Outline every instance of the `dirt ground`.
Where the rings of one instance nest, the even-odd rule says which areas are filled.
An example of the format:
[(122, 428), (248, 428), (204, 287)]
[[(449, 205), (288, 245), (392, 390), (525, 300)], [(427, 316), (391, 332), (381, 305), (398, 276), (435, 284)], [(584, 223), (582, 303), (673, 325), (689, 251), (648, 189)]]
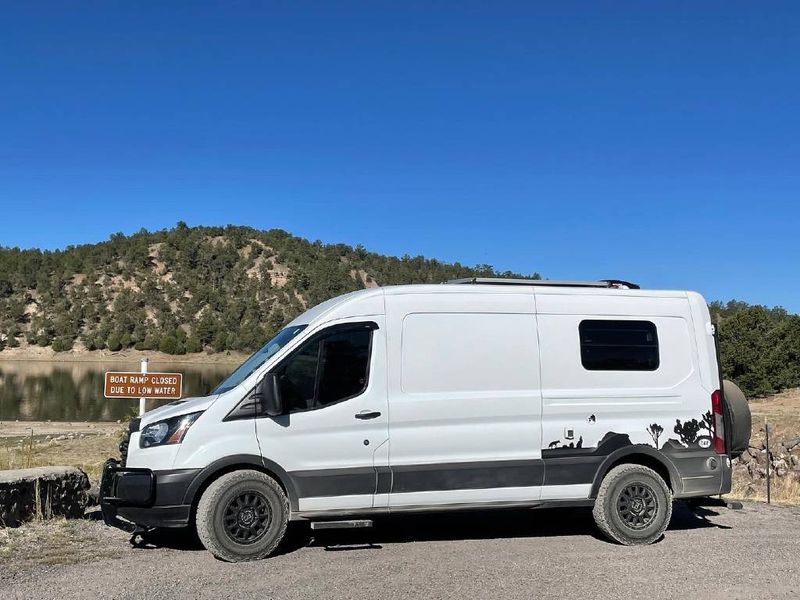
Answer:
[(41, 421), (0, 421), (0, 438), (22, 438), (30, 436), (31, 432), (36, 436), (84, 435), (114, 433), (123, 428), (123, 424), (111, 422), (75, 422)]
[(590, 598), (705, 599), (711, 597), (731, 599), (794, 599), (800, 596), (800, 570), (797, 565), (797, 541), (800, 537), (800, 508), (747, 503), (741, 511), (718, 506), (702, 507), (692, 511), (679, 502), (670, 527), (662, 541), (648, 547), (623, 547), (609, 543), (597, 535), (588, 509), (564, 509), (407, 516), (377, 521), (373, 530), (319, 532), (314, 538), (307, 527), (294, 527), (279, 556), (251, 563), (229, 564), (214, 559), (192, 536), (173, 532), (162, 535), (142, 549), (129, 546), (126, 534), (89, 521), (57, 524), (53, 533), (48, 525), (35, 524), (0, 536), (0, 598), (117, 598), (209, 598), (348, 599), (469, 598), (539, 599)]

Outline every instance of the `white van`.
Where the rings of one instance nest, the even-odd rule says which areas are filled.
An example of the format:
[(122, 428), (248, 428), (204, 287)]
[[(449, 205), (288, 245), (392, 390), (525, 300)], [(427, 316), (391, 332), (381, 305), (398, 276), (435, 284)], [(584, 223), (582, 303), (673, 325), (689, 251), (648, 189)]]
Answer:
[(376, 516), (409, 511), (591, 505), (600, 530), (622, 544), (647, 544), (661, 537), (670, 520), (673, 499), (721, 494), (731, 490), (731, 458), (746, 448), (750, 430), (747, 404), (737, 387), (721, 381), (713, 326), (704, 299), (694, 292), (645, 290), (621, 281), (568, 282), (468, 278), (441, 285), (412, 285), (362, 290), (331, 299), (302, 314), (241, 365), (207, 397), (183, 399), (132, 420), (128, 440), (121, 445), (122, 460), (106, 463), (101, 488), (101, 504), (106, 523), (140, 533), (155, 527), (195, 527), (204, 545), (218, 558), (234, 561), (267, 557), (280, 543), (289, 521), (312, 521), (312, 527), (365, 526)]

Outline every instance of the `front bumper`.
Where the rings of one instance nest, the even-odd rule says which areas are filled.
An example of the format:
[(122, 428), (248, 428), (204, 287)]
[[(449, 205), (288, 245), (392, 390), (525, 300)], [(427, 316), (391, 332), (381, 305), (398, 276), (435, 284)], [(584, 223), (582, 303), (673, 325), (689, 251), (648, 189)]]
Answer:
[(100, 488), (100, 504), (104, 522), (109, 525), (131, 532), (139, 530), (161, 527), (184, 527), (189, 524), (191, 516), (191, 500), (187, 498), (187, 491), (199, 470), (191, 469), (168, 471), (153, 471), (149, 469), (123, 467), (117, 460), (109, 459), (104, 465)]

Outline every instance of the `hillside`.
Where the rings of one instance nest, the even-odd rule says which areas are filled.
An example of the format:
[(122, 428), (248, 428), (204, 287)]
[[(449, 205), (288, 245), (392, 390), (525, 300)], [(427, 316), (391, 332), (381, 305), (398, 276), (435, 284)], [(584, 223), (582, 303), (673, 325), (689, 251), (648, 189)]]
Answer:
[(180, 222), (174, 229), (155, 232), (141, 231), (131, 236), (116, 234), (103, 243), (70, 247), (62, 251), (0, 249), (0, 349), (28, 344), (52, 348), (57, 351), (133, 348), (179, 354), (205, 351), (254, 350), (298, 313), (332, 296), (367, 287), (407, 283), (439, 283), (450, 278), (470, 276), (514, 275), (495, 272), (490, 265), (467, 267), (419, 257), (388, 257), (342, 244), (327, 245), (302, 239), (280, 230), (261, 231), (247, 227), (192, 227)]
[[(332, 296), (365, 287), (409, 283), (439, 283), (451, 278), (471, 276), (519, 276), (512, 273), (498, 273), (489, 265), (466, 266), (419, 257), (390, 257), (347, 245), (314, 243), (280, 230), (262, 231), (247, 227), (192, 227), (180, 222), (175, 228), (156, 232), (141, 231), (130, 236), (115, 233), (107, 242), (70, 247), (60, 252), (0, 248), (0, 360), (4, 348), (30, 345), (57, 351), (109, 350), (115, 352), (130, 348), (174, 354), (232, 351), (251, 352), (300, 312)], [(733, 301), (711, 304), (712, 318), (719, 326), (723, 372), (752, 397), (800, 386), (800, 317), (782, 310)]]

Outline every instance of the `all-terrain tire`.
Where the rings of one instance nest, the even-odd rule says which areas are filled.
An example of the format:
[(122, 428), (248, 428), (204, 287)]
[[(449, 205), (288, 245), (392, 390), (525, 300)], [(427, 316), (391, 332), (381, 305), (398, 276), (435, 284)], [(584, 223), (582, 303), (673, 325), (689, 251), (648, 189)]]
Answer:
[(670, 521), (672, 513), (672, 493), (660, 475), (650, 468), (636, 464), (622, 464), (613, 468), (607, 473), (600, 486), (593, 509), (593, 515), (596, 523), (603, 534), (611, 540), (624, 545), (643, 545), (652, 543), (661, 538)]
[(269, 476), (256, 470), (238, 470), (224, 475), (212, 482), (202, 495), (197, 508), (196, 525), (198, 535), (205, 548), (218, 558), (230, 562), (236, 562), (260, 559), (272, 554), (285, 535), (290, 513), (288, 498), (279, 484)]

